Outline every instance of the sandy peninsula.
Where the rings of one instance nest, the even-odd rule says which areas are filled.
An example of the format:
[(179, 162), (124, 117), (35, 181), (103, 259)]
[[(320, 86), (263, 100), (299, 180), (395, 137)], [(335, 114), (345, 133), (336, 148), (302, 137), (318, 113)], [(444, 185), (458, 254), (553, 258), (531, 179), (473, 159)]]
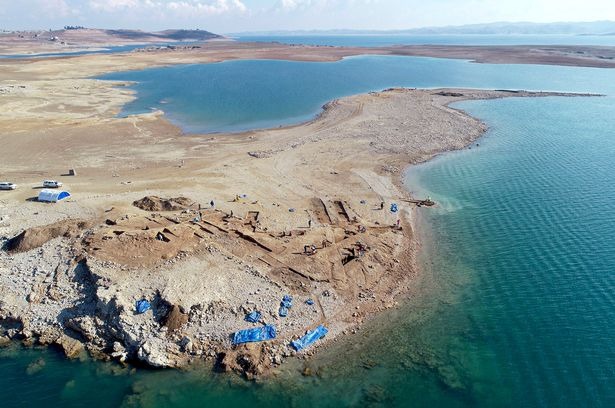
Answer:
[[(364, 321), (395, 306), (420, 280), (415, 261), (418, 245), (412, 225), (417, 205), (399, 183), (402, 169), (445, 151), (464, 148), (485, 133), (485, 124), (448, 105), (463, 100), (569, 94), (449, 89), (427, 90), (393, 89), (328, 102), (317, 119), (295, 126), (237, 134), (185, 135), (159, 112), (123, 118), (114, 116), (134, 95), (119, 83), (89, 79), (105, 72), (191, 62), (208, 62), (236, 58), (268, 58), (336, 60), (357, 50), (325, 47), (260, 46), (235, 44), (175, 52), (157, 50), (115, 55), (0, 62), (0, 123), (3, 159), (0, 163), (0, 177), (17, 183), (20, 188), (0, 194), (0, 234), (4, 250), (0, 252), (0, 335), (30, 344), (58, 344), (70, 358), (87, 351), (94, 357), (161, 367), (180, 367), (205, 358), (216, 362), (219, 368), (241, 372), (251, 377), (275, 370), (285, 359), (298, 354), (288, 344), (322, 323), (330, 330), (326, 338), (298, 356), (308, 355), (327, 343), (354, 334)], [(265, 324), (276, 326), (276, 340), (234, 347), (229, 340), (235, 331)], [(73, 197), (55, 205), (34, 200), (45, 178), (60, 179)], [(283, 295), (292, 295), (294, 304), (286, 318), (278, 315)], [(142, 315), (135, 312), (135, 301), (147, 299), (153, 308)], [(245, 322), (244, 316), (253, 310), (262, 313), (258, 323)], [(77, 176), (65, 176), (69, 168), (76, 170)], [(390, 212), (391, 204), (397, 204), (400, 212)]]

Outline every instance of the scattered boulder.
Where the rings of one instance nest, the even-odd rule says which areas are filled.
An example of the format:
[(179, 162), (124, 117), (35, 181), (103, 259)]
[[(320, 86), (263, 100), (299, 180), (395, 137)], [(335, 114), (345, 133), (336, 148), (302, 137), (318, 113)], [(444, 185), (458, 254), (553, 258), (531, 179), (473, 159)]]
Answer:
[(0, 348), (4, 348), (9, 346), (11, 342), (10, 338), (7, 336), (1, 336), (0, 339)]
[(45, 360), (43, 358), (39, 358), (33, 362), (28, 365), (26, 369), (26, 373), (29, 375), (33, 375), (41, 371), (42, 371), (46, 364)]
[(72, 338), (65, 335), (61, 335), (55, 342), (55, 344), (59, 345), (62, 349), (64, 353), (69, 359), (73, 359), (79, 357), (84, 350), (83, 344), (77, 340)]
[(128, 354), (126, 350), (122, 344), (117, 341), (113, 343), (113, 352), (111, 353), (111, 357), (118, 359), (119, 361), (123, 363), (127, 360)]
[[(98, 347), (91, 344), (89, 344), (87, 348), (87, 350), (90, 356), (91, 357), (96, 360), (105, 361), (110, 361), (113, 356), (106, 353), (103, 348)], [(120, 362), (125, 362), (125, 359), (120, 359), (119, 358)]]
[(82, 316), (84, 317), (79, 317), (68, 320), (65, 324), (66, 327), (80, 334), (83, 338), (89, 342), (93, 341), (96, 336), (96, 328), (92, 318), (87, 316)]
[[(57, 328), (49, 328), (40, 333), (38, 339), (38, 343), (42, 345), (49, 345), (55, 343), (61, 335), (61, 334)], [(25, 333), (24, 332), (24, 337), (27, 337)]]
[(151, 337), (140, 346), (137, 353), (137, 358), (143, 362), (153, 367), (163, 368), (166, 367), (173, 367), (177, 366), (177, 362), (173, 358), (174, 353), (166, 348), (166, 341), (156, 337)]

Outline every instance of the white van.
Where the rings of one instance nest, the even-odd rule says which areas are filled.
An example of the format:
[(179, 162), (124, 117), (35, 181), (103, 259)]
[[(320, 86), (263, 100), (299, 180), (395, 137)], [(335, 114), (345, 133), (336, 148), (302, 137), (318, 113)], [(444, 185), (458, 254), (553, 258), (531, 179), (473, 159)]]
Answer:
[(46, 188), (57, 188), (62, 187), (63, 184), (61, 182), (54, 180), (44, 180), (42, 184), (43, 187)]
[(11, 182), (0, 182), (0, 190), (15, 190), (17, 187), (17, 185)]

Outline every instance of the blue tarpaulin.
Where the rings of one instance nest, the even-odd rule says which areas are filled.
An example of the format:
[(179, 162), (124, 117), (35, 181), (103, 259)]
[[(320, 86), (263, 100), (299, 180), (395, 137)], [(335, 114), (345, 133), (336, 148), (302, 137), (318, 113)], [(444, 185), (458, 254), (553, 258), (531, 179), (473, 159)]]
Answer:
[(393, 214), (394, 213), (398, 212), (398, 205), (394, 203), (392, 204), (391, 205), (390, 210)]
[(279, 310), (279, 316), (283, 317), (287, 317), (289, 309), (292, 307), (292, 297), (289, 295), (284, 295), (284, 296), (281, 302)]
[(234, 334), (232, 342), (234, 344), (241, 344), (251, 342), (255, 342), (264, 341), (276, 338), (276, 330), (274, 326), (270, 325), (265, 325), (265, 326), (254, 328), (242, 330), (235, 333)]
[(304, 302), (308, 305), (314, 305), (314, 300), (310, 298), (308, 299)]
[(300, 351), (308, 347), (328, 333), (328, 329), (326, 329), (322, 324), (312, 331), (308, 331), (306, 335), (297, 340), (291, 342), (291, 346), (297, 351)]
[(246, 315), (245, 320), (252, 323), (257, 323), (261, 318), (261, 313), (257, 311), (254, 311)]
[(136, 310), (137, 314), (141, 314), (151, 309), (151, 305), (150, 302), (144, 299), (140, 300), (139, 299), (136, 303)]
[(290, 308), (292, 307), (292, 297), (289, 295), (284, 295), (281, 305), (285, 307)]

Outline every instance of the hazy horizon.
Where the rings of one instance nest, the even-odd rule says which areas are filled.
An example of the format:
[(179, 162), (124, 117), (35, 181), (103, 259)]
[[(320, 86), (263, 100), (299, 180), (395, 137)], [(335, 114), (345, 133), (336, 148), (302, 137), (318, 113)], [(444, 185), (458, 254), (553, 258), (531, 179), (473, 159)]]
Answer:
[(127, 28), (156, 31), (172, 28), (198, 28), (217, 33), (231, 33), (269, 31), (338, 30), (383, 31), (496, 23), (526, 22), (537, 23), (570, 23), (615, 20), (615, 3), (603, 0), (587, 0), (583, 2), (568, 0), (519, 0), (515, 1), (475, 0), (439, 0), (428, 2), (413, 0), (90, 0), (86, 1), (70, 0), (25, 0), (18, 2), (10, 0), (0, 0), (0, 29), (17, 30), (61, 28), (66, 25), (77, 25), (96, 28)]
[(0, 32), (7, 32), (60, 30), (66, 27), (100, 30), (129, 30), (149, 32), (178, 31), (184, 30), (191, 31), (205, 31), (224, 36), (261, 35), (347, 35), (397, 35), (452, 35), (459, 34), (482, 35), (542, 35), (615, 35), (615, 20), (597, 20), (599, 21), (573, 22), (554, 22), (540, 23), (524, 21), (500, 21), (488, 23), (459, 25), (428, 26), (415, 28), (401, 29), (351, 29), (342, 27), (330, 29), (308, 29), (286, 30), (282, 29), (238, 31), (232, 32), (215, 32), (204, 27), (193, 28), (187, 27), (168, 27), (150, 30), (132, 27), (118, 27), (86, 26), (78, 24), (67, 24), (63, 26), (43, 28), (21, 28), (7, 29), (0, 26)]

